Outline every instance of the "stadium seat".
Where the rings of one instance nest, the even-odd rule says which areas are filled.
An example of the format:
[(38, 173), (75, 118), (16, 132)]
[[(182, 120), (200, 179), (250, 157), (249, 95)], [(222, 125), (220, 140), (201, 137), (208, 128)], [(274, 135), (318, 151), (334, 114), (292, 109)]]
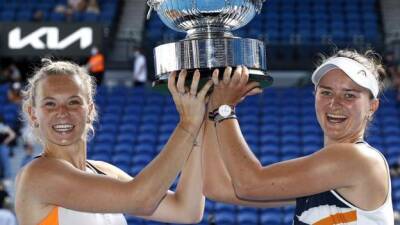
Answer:
[(133, 154), (133, 146), (130, 144), (125, 143), (121, 143), (116, 145), (115, 145), (114, 149), (114, 153), (118, 154), (119, 153), (129, 154)]
[(134, 146), (134, 152), (137, 153), (144, 153), (148, 154), (149, 153), (153, 153), (156, 149), (154, 144), (148, 143), (139, 143), (135, 145)]
[(140, 152), (142, 153), (135, 153), (132, 157), (131, 159), (132, 165), (146, 165), (153, 159), (152, 155), (144, 152)]
[(110, 154), (104, 153), (93, 153), (92, 158), (91, 156), (91, 160), (94, 160), (107, 162), (111, 163), (111, 159)]
[(31, 20), (33, 15), (32, 14), (32, 9), (28, 9), (30, 8), (22, 10), (21, 10), (16, 13), (16, 17), (15, 17), (17, 21), (29, 21)]
[(281, 149), (281, 153), (284, 155), (297, 155), (301, 154), (302, 150), (302, 148), (300, 144), (294, 144), (291, 143), (287, 144), (283, 144), (280, 149)]
[[(119, 128), (119, 132), (122, 133), (128, 134), (132, 135), (132, 136), (136, 134), (137, 130), (137, 126), (135, 124), (131, 124), (127, 122), (125, 123), (123, 118), (122, 124)], [(136, 116), (135, 119), (136, 121)]]
[(129, 166), (130, 166), (130, 163), (131, 159), (130, 154), (122, 153), (117, 153), (113, 154), (112, 158), (112, 162), (116, 164), (121, 164), (119, 165), (123, 164)]
[(263, 224), (280, 225), (282, 220), (282, 214), (280, 211), (280, 209), (276, 209), (270, 208), (272, 209), (263, 209), (261, 212), (260, 219), (260, 223)]
[(82, 21), (87, 22), (97, 22), (99, 18), (98, 14), (94, 13), (84, 13), (82, 16)]
[(214, 208), (216, 212), (227, 212), (234, 213), (236, 209), (234, 205), (227, 204), (218, 202), (216, 203)]
[[(121, 124), (122, 123), (124, 125), (131, 125), (136, 127), (137, 124), (138, 126), (140, 119), (140, 115), (134, 114), (125, 114), (122, 118)], [(136, 130), (137, 130), (137, 128), (133, 129)]]
[(245, 211), (239, 210), (239, 213), (237, 215), (237, 219), (236, 219), (238, 224), (255, 225), (259, 224), (258, 223), (258, 215), (256, 211)]
[(61, 13), (53, 12), (52, 12), (49, 17), (52, 22), (61, 22), (65, 21), (65, 15)]
[(235, 224), (235, 216), (234, 212), (224, 211), (225, 212), (220, 212), (216, 214), (215, 218), (216, 222), (216, 224), (223, 225), (228, 225)]
[(116, 141), (116, 137), (114, 133), (108, 132), (106, 133), (99, 134), (95, 136), (95, 140), (96, 144), (102, 144), (107, 143), (112, 144)]
[(266, 166), (269, 165), (279, 162), (280, 158), (278, 156), (274, 155), (262, 155), (259, 159), (262, 165)]
[(156, 135), (158, 127), (157, 128), (157, 124), (141, 124), (139, 127), (139, 132), (142, 133), (151, 133), (152, 135)]
[(135, 143), (136, 137), (136, 133), (123, 133), (119, 134), (116, 138), (118, 143), (130, 144), (131, 145)]

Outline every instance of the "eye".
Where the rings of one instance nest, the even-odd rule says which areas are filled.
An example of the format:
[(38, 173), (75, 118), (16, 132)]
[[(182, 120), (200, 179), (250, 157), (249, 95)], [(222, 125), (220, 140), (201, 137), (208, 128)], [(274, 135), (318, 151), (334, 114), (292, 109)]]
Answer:
[(320, 93), (321, 95), (326, 96), (330, 96), (331, 94), (331, 92), (327, 90), (321, 90)]
[(356, 96), (354, 94), (350, 93), (345, 93), (344, 97), (345, 95), (345, 98), (355, 98)]
[(71, 105), (79, 105), (82, 103), (78, 100), (72, 100), (68, 103)]
[(49, 107), (54, 107), (56, 104), (54, 102), (48, 101), (49, 102), (45, 102), (44, 105), (44, 106)]

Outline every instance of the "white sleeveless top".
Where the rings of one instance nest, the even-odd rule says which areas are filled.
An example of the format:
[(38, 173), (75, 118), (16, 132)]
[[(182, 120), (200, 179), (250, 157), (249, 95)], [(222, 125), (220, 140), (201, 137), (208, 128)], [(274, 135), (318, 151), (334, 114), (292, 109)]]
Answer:
[[(125, 217), (121, 214), (92, 213), (82, 212), (64, 208), (59, 206), (54, 208), (38, 225), (127, 225)], [(91, 173), (102, 173), (93, 167), (89, 164), (86, 169), (86, 172)]]
[(302, 225), (306, 224), (321, 225), (394, 225), (394, 221), (391, 190), (391, 184), (388, 164), (382, 153), (370, 146), (365, 142), (360, 142), (356, 144), (365, 144), (380, 154), (384, 160), (389, 178), (388, 181), (388, 193), (385, 201), (381, 206), (374, 210), (366, 211), (355, 206), (346, 200), (338, 193), (334, 190), (332, 190), (317, 194), (296, 199), (296, 210), (293, 222), (294, 225)]

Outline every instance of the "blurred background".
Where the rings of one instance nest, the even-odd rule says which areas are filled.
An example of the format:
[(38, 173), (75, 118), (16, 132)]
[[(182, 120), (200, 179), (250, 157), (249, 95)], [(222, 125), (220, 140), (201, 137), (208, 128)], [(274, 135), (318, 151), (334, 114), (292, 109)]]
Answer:
[[(110, 162), (134, 176), (161, 150), (178, 121), (178, 115), (170, 95), (155, 92), (150, 83), (154, 80), (153, 49), (157, 45), (183, 39), (186, 34), (176, 32), (166, 27), (154, 11), (146, 21), (148, 8), (145, 0), (0, 0), (0, 179), (0, 209), (13, 214), (14, 179), (18, 169), (40, 153), (40, 147), (27, 131), (27, 125), (20, 117), (21, 90), (43, 57), (71, 60), (87, 68), (97, 80), (98, 88), (95, 101), (100, 111), (100, 120), (95, 124), (96, 133), (88, 145), (88, 158)], [(310, 83), (310, 76), (319, 59), (319, 54), (330, 55), (335, 49), (348, 48), (360, 50), (372, 49), (381, 54), (388, 73), (386, 89), (381, 99), (381, 105), (368, 131), (367, 141), (385, 155), (391, 167), (393, 204), (396, 211), (400, 210), (400, 102), (400, 0), (266, 0), (261, 12), (246, 26), (233, 33), (238, 36), (263, 40), (266, 46), (268, 71), (275, 79), (273, 86), (266, 89), (263, 94), (247, 98), (237, 109), (243, 133), (252, 149), (264, 165), (309, 154), (321, 148), (323, 143), (322, 133), (315, 117), (313, 87)], [(204, 218), (201, 224), (288, 225), (292, 223), (294, 207), (263, 209), (232, 206), (207, 200)], [(129, 225), (161, 224), (151, 221), (146, 221), (127, 215)]]

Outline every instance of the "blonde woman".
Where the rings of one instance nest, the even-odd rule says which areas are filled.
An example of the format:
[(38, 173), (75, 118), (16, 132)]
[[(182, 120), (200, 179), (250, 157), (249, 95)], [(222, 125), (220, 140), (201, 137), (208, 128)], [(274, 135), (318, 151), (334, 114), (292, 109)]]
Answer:
[[(199, 133), (205, 111), (205, 96), (213, 82), (209, 82), (197, 93), (199, 73), (195, 74), (190, 90), (185, 90), (184, 86), (186, 71), (181, 71), (178, 78), (176, 73), (171, 74), (168, 85), (181, 119), (169, 140), (157, 157), (134, 178), (114, 166), (104, 162), (87, 160), (86, 154), (87, 133), (93, 128), (92, 124), (96, 117), (96, 108), (93, 100), (94, 92), (94, 82), (87, 72), (72, 63), (63, 61), (55, 62), (46, 59), (44, 64), (29, 81), (25, 94), (23, 109), (43, 147), (42, 155), (30, 163), (19, 172), (16, 183), (16, 212), (20, 225), (85, 225), (125, 225), (126, 221), (120, 213), (126, 213), (158, 221), (178, 223), (195, 223), (201, 220), (204, 207), (204, 198), (202, 194), (200, 167), (200, 152), (194, 144)], [(167, 190), (183, 167), (183, 171), (175, 193)]]

